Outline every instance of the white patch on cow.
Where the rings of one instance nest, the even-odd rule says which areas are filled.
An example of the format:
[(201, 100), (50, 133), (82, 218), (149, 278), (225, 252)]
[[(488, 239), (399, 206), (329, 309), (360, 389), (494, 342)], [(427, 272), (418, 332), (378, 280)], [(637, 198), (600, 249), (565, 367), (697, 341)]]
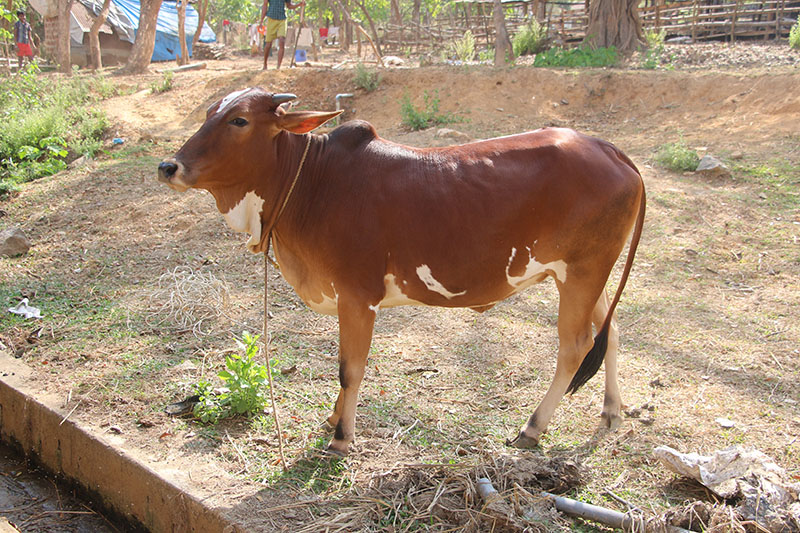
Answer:
[(424, 264), (417, 267), (416, 272), (419, 278), (426, 286), (430, 291), (435, 292), (449, 299), (466, 294), (466, 290), (458, 293), (454, 293), (445, 288), (440, 282), (433, 277), (430, 267)]
[[(385, 274), (384, 279), (385, 291), (383, 299), (375, 305), (368, 307), (373, 310), (384, 308), (408, 305), (426, 305), (421, 302), (412, 299), (406, 296), (398, 284), (394, 274)], [(406, 285), (405, 279), (401, 284)]]
[(372, 311), (377, 315), (378, 312), (380, 308), (380, 302), (377, 304), (368, 306), (368, 309)]
[(521, 290), (532, 284), (537, 282), (537, 276), (544, 274), (549, 274), (553, 275), (562, 283), (566, 282), (567, 272), (567, 264), (562, 260), (557, 260), (542, 264), (537, 261), (530, 248), (526, 247), (529, 259), (524, 271), (520, 276), (511, 276), (509, 273), (512, 261), (515, 257), (517, 252), (516, 248), (512, 248), (506, 269), (506, 275), (508, 284), (516, 290)]
[(251, 88), (247, 88), (242, 90), (232, 92), (223, 98), (220, 104), (217, 109), (216, 113), (220, 113), (224, 111), (226, 107), (230, 105), (243, 94), (252, 90)]
[(223, 215), (229, 226), (236, 232), (248, 232), (251, 236), (246, 245), (251, 252), (256, 252), (260, 242), (262, 229), (261, 214), (264, 200), (253, 191), (247, 193), (241, 201), (229, 211)]
[(338, 315), (338, 295), (332, 282), (331, 287), (333, 294), (333, 298), (322, 292), (321, 295), (322, 300), (319, 302), (312, 300), (308, 301), (308, 304), (311, 309), (321, 314), (334, 315)]

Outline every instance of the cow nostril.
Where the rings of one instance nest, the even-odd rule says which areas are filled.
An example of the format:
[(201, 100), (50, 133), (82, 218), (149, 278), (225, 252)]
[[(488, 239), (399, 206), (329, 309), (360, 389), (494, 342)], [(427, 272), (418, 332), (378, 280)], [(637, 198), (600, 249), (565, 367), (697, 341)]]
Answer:
[(163, 177), (168, 178), (172, 177), (178, 169), (177, 163), (164, 161), (159, 164), (158, 169), (159, 175)]

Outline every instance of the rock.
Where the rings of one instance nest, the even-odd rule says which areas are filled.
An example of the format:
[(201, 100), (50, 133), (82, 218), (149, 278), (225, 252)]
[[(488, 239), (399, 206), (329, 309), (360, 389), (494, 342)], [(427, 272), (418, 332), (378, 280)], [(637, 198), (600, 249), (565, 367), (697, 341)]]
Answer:
[(397, 66), (397, 67), (405, 65), (405, 60), (399, 57), (395, 56), (385, 56), (382, 58), (384, 65), (389, 66)]
[(711, 178), (730, 178), (731, 174), (730, 169), (719, 160), (712, 156), (706, 155), (701, 160), (695, 172), (703, 176)]
[(22, 230), (18, 227), (13, 227), (0, 232), (0, 256), (5, 257), (13, 257), (27, 253), (31, 246), (30, 242)]
[(730, 157), (731, 159), (736, 161), (741, 160), (743, 159), (744, 155), (743, 153), (739, 151), (734, 151), (736, 152), (731, 153)]
[(452, 139), (459, 142), (469, 142), (473, 139), (471, 137), (461, 132), (451, 129), (446, 128), (442, 128), (437, 131), (435, 137), (440, 138), (445, 138)]

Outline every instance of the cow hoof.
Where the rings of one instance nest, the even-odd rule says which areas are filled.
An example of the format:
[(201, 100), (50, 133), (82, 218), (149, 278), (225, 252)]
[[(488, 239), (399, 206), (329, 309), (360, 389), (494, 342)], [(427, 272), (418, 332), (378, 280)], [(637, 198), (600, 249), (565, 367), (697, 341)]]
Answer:
[(618, 414), (614, 414), (603, 412), (601, 415), (600, 428), (606, 429), (615, 430), (621, 426), (623, 421), (622, 417)]
[(527, 436), (522, 430), (515, 439), (506, 441), (506, 445), (515, 447), (521, 449), (529, 449), (537, 447), (539, 444), (538, 438), (534, 438)]
[(349, 445), (334, 441), (331, 442), (325, 451), (330, 456), (342, 458), (348, 456), (348, 446)]

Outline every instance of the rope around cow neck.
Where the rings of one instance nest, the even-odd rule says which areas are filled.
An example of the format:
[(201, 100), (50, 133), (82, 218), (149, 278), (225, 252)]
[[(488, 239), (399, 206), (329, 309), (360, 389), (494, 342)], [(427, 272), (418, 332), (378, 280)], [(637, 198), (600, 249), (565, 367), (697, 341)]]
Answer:
[(311, 143), (312, 136), (309, 135), (304, 152), (301, 159), (295, 176), (292, 182), (288, 192), (268, 233), (266, 245), (264, 249), (264, 309), (263, 332), (264, 353), (266, 360), (270, 397), (279, 446), (279, 454), (282, 467), (285, 472), (288, 469), (284, 453), (284, 446), (282, 433), (275, 398), (269, 347), (270, 342), (268, 326), (268, 271), (269, 263), (272, 263), (277, 269), (281, 269), (269, 256), (269, 249), (273, 230), (285, 208), (294, 189), (304, 165)]

